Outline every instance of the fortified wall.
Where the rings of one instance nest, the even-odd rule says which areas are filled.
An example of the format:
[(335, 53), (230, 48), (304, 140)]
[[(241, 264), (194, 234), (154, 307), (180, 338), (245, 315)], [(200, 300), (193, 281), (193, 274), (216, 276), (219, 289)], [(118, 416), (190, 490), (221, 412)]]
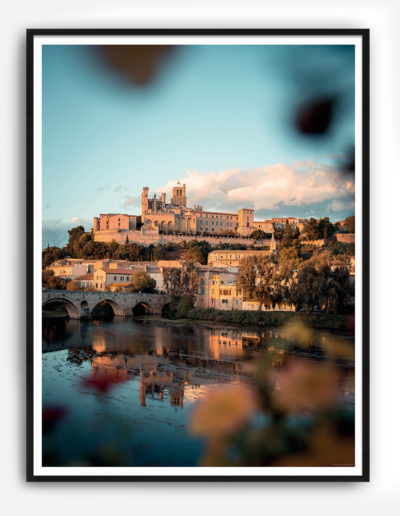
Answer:
[(311, 240), (313, 241), (305, 240), (300, 240), (300, 244), (303, 245), (313, 245), (319, 248), (322, 247), (327, 244), (328, 241), (324, 239), (320, 239), (318, 240)]
[[(130, 243), (134, 243), (146, 247), (159, 244), (164, 245), (168, 243), (179, 244), (183, 239), (188, 242), (192, 240), (205, 241), (209, 242), (213, 246), (217, 246), (223, 243), (234, 244), (242, 244), (248, 246), (252, 243), (257, 247), (268, 245), (271, 240), (253, 240), (249, 238), (237, 237), (207, 236), (183, 235), (166, 235), (154, 233), (142, 233), (141, 231), (123, 230), (109, 230), (105, 231), (94, 232), (94, 240), (101, 242), (110, 242), (114, 239), (119, 244), (125, 244), (127, 235)], [(279, 241), (275, 242), (279, 245)]]
[(355, 234), (349, 234), (351, 233), (345, 234), (338, 233), (334, 235), (337, 237), (337, 241), (346, 244), (355, 243)]

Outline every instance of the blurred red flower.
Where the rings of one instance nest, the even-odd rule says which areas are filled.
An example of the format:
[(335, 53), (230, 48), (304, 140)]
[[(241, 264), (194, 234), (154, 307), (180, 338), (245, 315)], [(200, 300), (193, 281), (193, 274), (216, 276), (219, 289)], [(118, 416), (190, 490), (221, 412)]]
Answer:
[(89, 387), (93, 387), (103, 393), (108, 391), (109, 389), (117, 384), (124, 382), (126, 378), (118, 376), (117, 372), (108, 374), (86, 378), (83, 379), (81, 383), (84, 386)]

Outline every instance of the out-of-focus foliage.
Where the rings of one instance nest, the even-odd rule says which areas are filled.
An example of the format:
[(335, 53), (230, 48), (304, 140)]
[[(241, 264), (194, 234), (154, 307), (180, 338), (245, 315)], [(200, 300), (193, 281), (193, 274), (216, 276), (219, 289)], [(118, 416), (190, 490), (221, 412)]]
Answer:
[[(272, 340), (267, 357), (256, 363), (250, 362), (245, 368), (246, 374), (252, 374), (255, 386), (246, 388), (239, 384), (210, 393), (195, 406), (191, 420), (191, 432), (205, 438), (206, 444), (201, 465), (211, 467), (252, 467), (314, 467), (355, 466), (354, 413), (342, 411), (338, 401), (343, 388), (354, 391), (354, 346), (347, 341), (329, 337), (321, 338), (319, 344), (320, 358), (312, 361), (308, 358), (292, 355), (296, 349), (311, 349), (315, 347), (314, 334), (310, 329), (297, 324), (289, 328), (293, 339), (287, 341), (286, 349), (275, 349)], [(343, 379), (337, 363), (338, 358), (347, 363), (347, 377)]]
[(130, 83), (141, 86), (146, 86), (156, 78), (163, 64), (166, 60), (173, 52), (176, 47), (169, 45), (104, 45), (98, 47), (105, 64)]

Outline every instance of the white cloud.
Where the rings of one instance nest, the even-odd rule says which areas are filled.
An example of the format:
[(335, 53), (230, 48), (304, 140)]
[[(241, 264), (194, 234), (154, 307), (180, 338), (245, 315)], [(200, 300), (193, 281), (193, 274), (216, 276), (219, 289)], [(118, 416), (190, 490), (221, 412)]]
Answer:
[(125, 206), (132, 206), (130, 205), (137, 206), (141, 206), (141, 196), (139, 195), (132, 197), (128, 195), (127, 194), (125, 202), (122, 204)]
[(42, 240), (43, 248), (47, 247), (47, 245), (61, 247), (65, 246), (69, 238), (68, 231), (69, 230), (80, 225), (84, 226), (86, 232), (92, 227), (93, 220), (89, 219), (82, 219), (76, 216), (67, 222), (63, 222), (62, 218), (46, 220), (42, 221)]
[(342, 201), (335, 199), (327, 206), (327, 211), (342, 212), (340, 211), (350, 210), (354, 210), (355, 208), (355, 203), (356, 202), (352, 201), (346, 203)]
[[(189, 208), (196, 204), (202, 205), (204, 209), (221, 211), (228, 210), (236, 211), (246, 207), (258, 210), (264, 209), (277, 210), (282, 206), (299, 206), (346, 197), (354, 193), (355, 189), (354, 180), (344, 181), (341, 172), (333, 167), (312, 162), (299, 162), (292, 165), (279, 164), (249, 170), (233, 169), (217, 172), (211, 172), (202, 174), (195, 170), (186, 172), (186, 177), (180, 181), (186, 184), (186, 188)], [(173, 188), (176, 184), (176, 180), (169, 180), (167, 184), (157, 189), (155, 193), (167, 192), (168, 200)], [(140, 196), (126, 198), (125, 205), (140, 205)]]

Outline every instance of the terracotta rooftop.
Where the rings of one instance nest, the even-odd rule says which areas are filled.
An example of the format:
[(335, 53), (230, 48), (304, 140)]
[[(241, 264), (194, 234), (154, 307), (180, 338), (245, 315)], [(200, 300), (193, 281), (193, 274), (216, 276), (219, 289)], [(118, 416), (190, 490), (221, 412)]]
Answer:
[(90, 274), (82, 275), (82, 276), (75, 278), (80, 281), (81, 280), (93, 280), (93, 275), (92, 273)]
[(102, 268), (97, 270), (102, 271), (106, 273), (107, 274), (118, 274), (131, 275), (136, 271), (134, 271), (130, 269), (118, 269), (106, 268)]

